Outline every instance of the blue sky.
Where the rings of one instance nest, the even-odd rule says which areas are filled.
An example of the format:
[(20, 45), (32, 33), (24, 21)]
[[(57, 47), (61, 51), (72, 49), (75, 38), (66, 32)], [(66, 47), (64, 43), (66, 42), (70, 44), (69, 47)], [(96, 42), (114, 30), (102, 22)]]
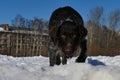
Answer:
[(33, 19), (35, 17), (43, 18), (45, 20), (49, 20), (51, 13), (56, 9), (60, 7), (66, 6), (70, 6), (72, 7), (80, 13), (84, 20), (84, 21), (87, 20), (88, 16), (90, 10), (98, 6), (102, 6), (104, 8), (104, 12), (106, 15), (110, 13), (110, 12), (115, 10), (116, 9), (120, 9), (120, 0), (0, 0), (0, 24), (4, 24), (6, 23), (11, 24), (11, 20), (15, 18), (14, 17), (18, 14), (19, 14), (28, 19)]

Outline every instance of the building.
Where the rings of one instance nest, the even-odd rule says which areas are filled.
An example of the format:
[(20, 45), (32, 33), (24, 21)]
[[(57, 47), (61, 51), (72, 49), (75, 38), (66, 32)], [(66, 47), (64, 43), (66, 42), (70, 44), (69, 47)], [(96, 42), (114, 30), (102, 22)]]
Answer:
[(15, 30), (16, 29), (9, 31), (10, 30), (4, 31), (0, 31), (0, 54), (8, 55), (13, 56), (19, 57), (20, 56), (38, 56), (40, 55), (47, 56), (48, 50), (48, 44), (49, 38), (47, 33), (45, 34), (46, 33), (42, 33), (38, 31), (26, 30), (27, 29), (23, 30)]

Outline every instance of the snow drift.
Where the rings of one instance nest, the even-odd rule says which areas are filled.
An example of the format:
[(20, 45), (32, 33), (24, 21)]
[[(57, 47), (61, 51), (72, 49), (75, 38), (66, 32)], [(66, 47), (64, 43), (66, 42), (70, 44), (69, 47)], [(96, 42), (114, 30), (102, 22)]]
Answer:
[(40, 56), (38, 57), (26, 57), (15, 58), (10, 56), (6, 56), (0, 55), (0, 80), (120, 80), (120, 56), (110, 57), (103, 56), (93, 57), (88, 57), (86, 61), (86, 63), (76, 63), (74, 62), (76, 58), (69, 59), (67, 65), (63, 65), (51, 67), (49, 67), (49, 62), (48, 58)]

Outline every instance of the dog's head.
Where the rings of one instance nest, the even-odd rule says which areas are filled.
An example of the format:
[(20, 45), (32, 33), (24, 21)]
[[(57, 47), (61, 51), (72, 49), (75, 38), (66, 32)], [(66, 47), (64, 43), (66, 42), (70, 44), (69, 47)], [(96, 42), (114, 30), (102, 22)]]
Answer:
[(59, 28), (57, 33), (58, 41), (58, 45), (65, 54), (66, 57), (69, 58), (73, 57), (74, 53), (74, 52), (77, 48), (79, 44), (79, 35), (80, 37), (79, 32), (79, 27), (73, 22), (70, 21), (66, 21), (62, 23)]

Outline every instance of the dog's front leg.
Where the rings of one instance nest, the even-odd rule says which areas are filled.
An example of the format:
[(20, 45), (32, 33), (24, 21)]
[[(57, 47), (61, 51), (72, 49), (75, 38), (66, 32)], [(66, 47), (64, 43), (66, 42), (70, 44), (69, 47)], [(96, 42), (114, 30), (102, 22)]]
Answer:
[(87, 52), (86, 54), (87, 50), (87, 40), (85, 39), (83, 39), (80, 43), (81, 52), (77, 59), (76, 58), (76, 62), (85, 62), (85, 61), (87, 57)]
[(59, 50), (57, 46), (56, 46), (51, 42), (50, 41), (49, 48), (49, 58), (50, 66), (54, 66), (54, 64), (60, 65), (61, 61), (60, 59)]
[(57, 49), (52, 42), (50, 42), (49, 47), (49, 60), (50, 66), (54, 66), (55, 62), (56, 64), (56, 59), (55, 54), (56, 56)]
[(67, 59), (65, 55), (65, 53), (62, 57), (62, 63), (63, 65), (67, 64)]

